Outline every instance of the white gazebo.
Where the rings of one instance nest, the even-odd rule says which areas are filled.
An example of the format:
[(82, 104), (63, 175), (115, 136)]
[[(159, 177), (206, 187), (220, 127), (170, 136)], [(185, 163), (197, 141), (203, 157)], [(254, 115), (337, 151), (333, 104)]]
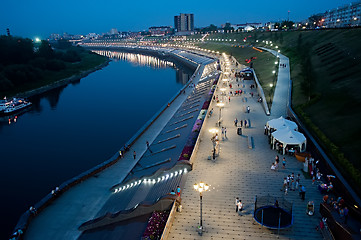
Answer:
[(285, 151), (286, 147), (291, 145), (294, 146), (298, 146), (300, 151), (300, 152), (304, 152), (306, 149), (306, 137), (301, 133), (293, 130), (288, 127), (285, 127), (281, 129), (276, 131), (271, 134), (272, 138), (272, 145), (273, 147), (276, 141), (282, 143), (283, 147), (282, 146), (283, 154), (285, 154)]
[(296, 123), (292, 121), (286, 119), (281, 116), (280, 118), (274, 119), (271, 120), (267, 122), (267, 128), (271, 134), (274, 131), (282, 129), (287, 127), (290, 129), (294, 130), (298, 130), (298, 127)]

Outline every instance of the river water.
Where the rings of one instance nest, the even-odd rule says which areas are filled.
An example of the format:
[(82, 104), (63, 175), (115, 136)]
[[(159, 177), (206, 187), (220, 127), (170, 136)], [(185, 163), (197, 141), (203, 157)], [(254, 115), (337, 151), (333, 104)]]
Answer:
[(110, 158), (173, 96), (180, 90), (192, 74), (192, 70), (171, 62), (148, 56), (136, 54), (103, 51), (98, 53), (112, 57), (113, 61), (106, 67), (84, 78), (79, 81), (32, 98), (33, 106), (27, 111), (9, 120), (8, 116), (0, 119), (0, 180), (1, 188), (0, 195), (2, 211), (2, 222), (0, 239), (7, 239), (15, 226), (21, 214), (61, 183)]

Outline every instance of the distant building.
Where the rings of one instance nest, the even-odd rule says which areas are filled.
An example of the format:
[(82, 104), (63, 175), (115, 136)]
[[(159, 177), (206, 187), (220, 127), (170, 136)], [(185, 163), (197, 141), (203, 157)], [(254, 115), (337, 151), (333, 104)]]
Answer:
[(323, 24), (322, 25), (327, 28), (349, 27), (360, 26), (361, 26), (361, 1), (356, 2), (346, 5), (342, 6), (335, 9), (329, 10), (324, 14)]
[(169, 26), (160, 26), (158, 27), (154, 26), (149, 28), (149, 32), (151, 33), (151, 36), (163, 36), (167, 35), (171, 33), (171, 27)]
[[(263, 24), (261, 23), (247, 23), (243, 24), (230, 24), (230, 27), (233, 27), (234, 30), (239, 30), (237, 29), (243, 30), (250, 31), (248, 30), (258, 29), (263, 27)], [(227, 24), (222, 24), (221, 26), (223, 29), (226, 25)]]
[(112, 28), (109, 33), (111, 35), (118, 35), (119, 33), (117, 29), (116, 28)]
[(174, 24), (175, 28), (178, 33), (184, 33), (186, 34), (194, 31), (194, 14), (182, 14), (182, 13), (178, 16), (174, 16)]

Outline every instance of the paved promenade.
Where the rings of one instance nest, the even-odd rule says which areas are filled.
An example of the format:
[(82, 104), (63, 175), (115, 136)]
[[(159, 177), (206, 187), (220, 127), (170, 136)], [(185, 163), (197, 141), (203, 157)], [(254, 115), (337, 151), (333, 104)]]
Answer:
[[(240, 88), (246, 92), (240, 96), (232, 96), (229, 104), (226, 100), (225, 106), (222, 110), (223, 126), (227, 127), (227, 138), (220, 141), (220, 154), (216, 161), (207, 160), (212, 151), (211, 134), (208, 129), (215, 127), (219, 116), (219, 111), (214, 101), (210, 107), (214, 109), (214, 114), (203, 125), (199, 149), (195, 154), (193, 169), (188, 175), (186, 183), (182, 193), (182, 201), (183, 209), (181, 213), (177, 212), (168, 239), (277, 239), (322, 239), (320, 232), (314, 230), (320, 219), (319, 206), (322, 196), (310, 179), (305, 179), (301, 171), (303, 164), (297, 161), (294, 157), (286, 156), (287, 162), (285, 169), (280, 168), (277, 173), (269, 169), (275, 158), (276, 152), (270, 149), (267, 138), (264, 134), (264, 126), (270, 117), (265, 115), (263, 108), (257, 101), (257, 97), (250, 97), (250, 85), (253, 81), (245, 81), (245, 86)], [(255, 195), (262, 196), (268, 194), (278, 197), (284, 196), (289, 201), (293, 202), (294, 224), (291, 228), (280, 231), (279, 236), (276, 230), (270, 230), (260, 225), (253, 220), (253, 214)], [(286, 86), (280, 86), (287, 83), (287, 92), (289, 76), (288, 60), (281, 57), (281, 63), (287, 64), (287, 68), (282, 68), (279, 75), (281, 79), (276, 86), (275, 96), (271, 111), (272, 119), (285, 114), (287, 101)], [(301, 174), (300, 184), (306, 185), (306, 200), (301, 200), (297, 191), (289, 191), (286, 196), (282, 190), (283, 178), (292, 173)], [(210, 191), (203, 193), (203, 225), (206, 230), (202, 236), (198, 235), (197, 228), (199, 224), (199, 193), (193, 189), (193, 185), (202, 181), (210, 185)], [(235, 117), (239, 120), (250, 120), (250, 127), (243, 130), (243, 136), (237, 135), (234, 122)], [(315, 201), (315, 216), (306, 216), (306, 207), (308, 199)], [(244, 209), (241, 214), (235, 212), (235, 197), (239, 197), (244, 204)], [(248, 146), (247, 136), (252, 136), (254, 141), (252, 150)], [(220, 95), (219, 88), (223, 85), (221, 79), (216, 94)], [(249, 114), (245, 112), (247, 105), (251, 110)], [(238, 86), (233, 78), (233, 86)]]
[[(185, 88), (186, 94), (181, 94), (176, 99), (162, 114), (140, 137), (132, 146), (129, 152), (125, 154), (123, 158), (115, 164), (98, 174), (75, 186), (64, 193), (61, 197), (57, 199), (49, 206), (37, 215), (31, 222), (24, 236), (24, 239), (49, 240), (66, 240), (77, 239), (81, 233), (77, 228), (83, 223), (94, 218), (103, 206), (105, 202), (109, 199), (110, 193), (109, 189), (114, 185), (120, 183), (128, 174), (140, 158), (146, 151), (146, 141), (153, 142), (153, 141), (193, 90), (195, 88)], [(197, 84), (201, 76), (197, 74), (192, 82)], [(136, 160), (133, 159), (133, 149), (137, 154)], [(199, 70), (201, 73), (205, 66), (201, 66)]]

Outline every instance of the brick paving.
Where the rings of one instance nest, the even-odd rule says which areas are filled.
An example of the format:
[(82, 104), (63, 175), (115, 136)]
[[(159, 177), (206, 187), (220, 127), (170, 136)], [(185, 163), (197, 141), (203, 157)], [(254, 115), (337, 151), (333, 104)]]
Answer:
[[(290, 156), (286, 156), (287, 161), (286, 169), (279, 169), (278, 173), (269, 169), (275, 158), (276, 152), (270, 149), (267, 138), (263, 133), (265, 124), (270, 118), (265, 114), (261, 104), (257, 102), (257, 97), (252, 98), (249, 94), (251, 81), (245, 81), (245, 94), (231, 97), (231, 102), (226, 104), (222, 111), (223, 126), (227, 127), (227, 138), (220, 141), (220, 154), (215, 162), (207, 160), (212, 151), (211, 134), (208, 129), (215, 127), (219, 116), (219, 111), (214, 102), (209, 108), (214, 108), (214, 114), (204, 123), (201, 134), (201, 140), (198, 150), (195, 154), (193, 169), (188, 175), (186, 183), (182, 193), (182, 203), (183, 209), (182, 213), (177, 212), (168, 239), (273, 239), (277, 238), (284, 239), (322, 239), (321, 233), (314, 229), (320, 220), (319, 207), (322, 196), (317, 190), (316, 185), (312, 185), (311, 179), (305, 179), (301, 171), (303, 164)], [(292, 227), (280, 231), (267, 229), (254, 221), (253, 214), (255, 195), (262, 196), (268, 194), (278, 197), (285, 196), (286, 200), (293, 202), (294, 223)], [(283, 178), (292, 173), (301, 174), (301, 179), (300, 183), (306, 185), (306, 200), (302, 201), (299, 196), (297, 191), (289, 191), (287, 196), (280, 189), (282, 188)], [(197, 231), (200, 215), (199, 204), (199, 194), (193, 188), (193, 184), (203, 181), (211, 186), (210, 191), (203, 193), (203, 225), (206, 230), (201, 237)], [(238, 136), (233, 122), (236, 117), (240, 120), (249, 119), (251, 124), (250, 128), (243, 128), (243, 136)], [(272, 108), (277, 109), (272, 118), (284, 113), (288, 95), (282, 94), (283, 100), (279, 99), (275, 101)], [(235, 213), (235, 197), (239, 197), (245, 205), (242, 214)], [(315, 204), (315, 216), (306, 215), (306, 205), (309, 200), (313, 200)], [(252, 149), (248, 148), (247, 136), (252, 136), (254, 141)], [(216, 94), (220, 94), (219, 87), (223, 84), (220, 80)], [(248, 105), (251, 109), (249, 114), (244, 111)], [(233, 86), (237, 85), (233, 79)], [(278, 82), (284, 84), (286, 80)], [(285, 77), (284, 73), (278, 76)]]

